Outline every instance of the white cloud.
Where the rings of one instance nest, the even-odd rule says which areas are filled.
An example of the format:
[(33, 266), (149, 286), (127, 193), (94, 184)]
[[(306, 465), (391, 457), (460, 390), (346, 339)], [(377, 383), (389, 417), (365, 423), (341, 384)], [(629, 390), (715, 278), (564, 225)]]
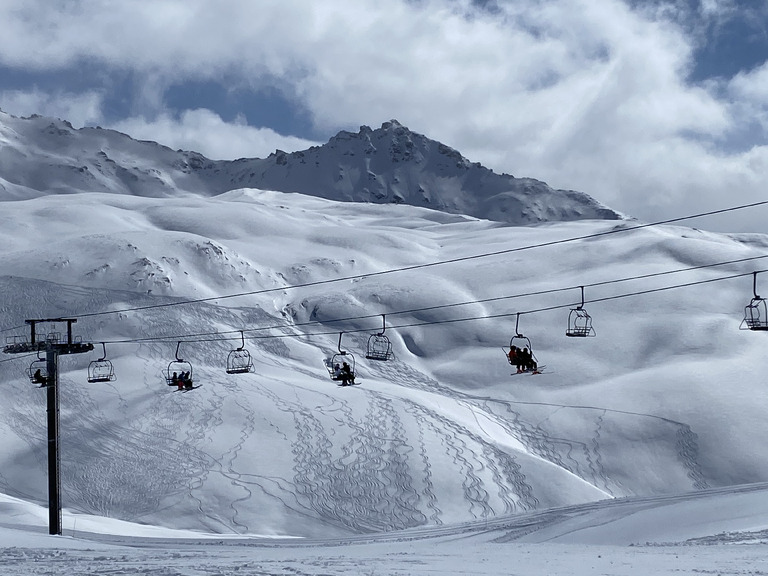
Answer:
[(30, 91), (12, 90), (0, 91), (0, 108), (7, 113), (17, 116), (29, 116), (35, 114), (60, 118), (67, 120), (77, 127), (97, 122), (101, 119), (102, 95), (92, 91), (78, 94), (59, 91), (51, 93), (36, 89)]
[(760, 109), (768, 109), (768, 63), (748, 72), (743, 72), (736, 75), (728, 84), (729, 95), (734, 102), (738, 102), (744, 105), (748, 105), (753, 111)]
[[(169, 85), (187, 80), (221, 80), (238, 83), (238, 88), (271, 85), (296, 98), (318, 128), (330, 132), (393, 119), (454, 147), (470, 158), (500, 171), (542, 179), (557, 187), (581, 189), (618, 209), (647, 219), (695, 205), (704, 208), (723, 206), (723, 191), (738, 182), (738, 193), (729, 193), (729, 203), (763, 193), (758, 184), (764, 179), (763, 149), (738, 144), (764, 85), (760, 73), (735, 80), (731, 86), (688, 84), (694, 49), (702, 36), (688, 21), (692, 12), (673, 2), (637, 2), (634, 9), (622, 0), (499, 0), (495, 12), (482, 12), (468, 0), (373, 1), (335, 0), (311, 4), (294, 0), (263, 0), (259, 2), (187, 0), (136, 0), (126, 3), (86, 0), (55, 3), (41, 0), (9, 0), (0, 5), (0, 63), (34, 69), (63, 68), (94, 62), (132, 72), (142, 80), (134, 118), (120, 123), (122, 131), (177, 147), (194, 148), (218, 158), (258, 155), (275, 134), (223, 121), (211, 112), (191, 111), (176, 119), (163, 111), (163, 93)], [(697, 14), (712, 26), (733, 14), (732, 0), (709, 0), (699, 4)], [(286, 150), (304, 146), (300, 140), (283, 139)]]
[(74, 93), (56, 92), (50, 93), (35, 89), (29, 92), (9, 90), (0, 92), (0, 110), (16, 116), (30, 116), (34, 114), (59, 118), (69, 121), (75, 128), (91, 125), (98, 125), (123, 132), (136, 139), (155, 141), (172, 148), (199, 152), (212, 159), (232, 159), (242, 157), (266, 157), (277, 149), (289, 151), (304, 149), (319, 143), (304, 139), (282, 135), (268, 128), (258, 128), (248, 125), (245, 118), (240, 117), (231, 122), (226, 122), (216, 113), (206, 109), (189, 109), (176, 116), (164, 109), (149, 120), (141, 116), (127, 118), (114, 122), (109, 122), (104, 118), (102, 96), (96, 92)]
[(152, 120), (147, 120), (141, 117), (129, 118), (107, 126), (128, 134), (137, 139), (156, 141), (172, 148), (196, 151), (212, 159), (229, 159), (241, 157), (265, 157), (279, 148), (288, 151), (305, 149), (317, 143), (293, 137), (282, 136), (270, 129), (250, 127), (242, 118), (232, 123), (225, 122), (220, 116), (206, 109), (185, 110), (178, 118), (165, 112)]

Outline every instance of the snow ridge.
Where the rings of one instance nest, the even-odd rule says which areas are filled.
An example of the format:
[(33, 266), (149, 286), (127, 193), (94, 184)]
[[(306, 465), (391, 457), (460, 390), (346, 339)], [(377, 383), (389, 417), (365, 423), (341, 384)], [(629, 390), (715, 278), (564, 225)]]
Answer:
[(98, 128), (74, 129), (69, 122), (37, 116), (21, 119), (0, 112), (0, 200), (32, 198), (51, 193), (102, 192), (158, 197), (194, 194), (213, 195), (246, 187), (298, 193), (341, 201), (411, 205), (521, 225), (540, 222), (591, 219), (618, 219), (622, 216), (583, 193), (567, 190), (556, 190), (537, 180), (496, 173), (463, 157), (458, 151), (406, 128), (393, 119), (376, 130), (362, 125), (358, 133), (341, 131), (324, 145), (290, 153), (279, 150), (265, 158), (213, 161), (195, 152), (175, 151), (153, 142), (137, 141), (122, 133)]

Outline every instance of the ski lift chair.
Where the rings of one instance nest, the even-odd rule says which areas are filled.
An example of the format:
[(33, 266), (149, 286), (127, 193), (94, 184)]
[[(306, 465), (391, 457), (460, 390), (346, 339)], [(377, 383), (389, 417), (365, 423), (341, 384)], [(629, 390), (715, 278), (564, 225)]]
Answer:
[(103, 352), (102, 358), (89, 362), (87, 380), (90, 383), (104, 383), (112, 381), (116, 379), (112, 362), (106, 359), (106, 352), (105, 343), (102, 342)]
[(582, 285), (581, 290), (581, 305), (571, 309), (568, 318), (568, 326), (566, 332), (566, 336), (571, 337), (594, 337), (596, 334), (592, 325), (592, 318), (584, 308), (584, 289)]
[(28, 376), (32, 384), (36, 384), (40, 387), (45, 387), (48, 383), (47, 361), (46, 358), (40, 358), (39, 353), (37, 359), (30, 364), (28, 371)]
[(240, 374), (253, 372), (253, 364), (251, 356), (248, 350), (244, 346), (244, 338), (243, 331), (240, 331), (241, 335), (241, 346), (231, 351), (230, 352), (227, 358), (226, 373), (231, 374)]
[(343, 379), (337, 373), (336, 366), (341, 367), (346, 362), (349, 366), (352, 379), (355, 377), (355, 359), (353, 354), (342, 349), (341, 344), (343, 332), (341, 332), (339, 336), (338, 347), (338, 352), (331, 357), (325, 360), (326, 367), (332, 380), (338, 381)]
[(510, 340), (509, 346), (504, 348), (505, 352), (507, 353), (507, 357), (509, 360), (509, 351), (514, 347), (520, 350), (527, 348), (532, 354), (532, 348), (531, 344), (530, 339), (519, 333), (516, 333)]
[(739, 329), (746, 329), (756, 331), (763, 331), (768, 330), (768, 307), (765, 300), (761, 298), (753, 298), (745, 308), (745, 316)]
[(392, 351), (392, 345), (385, 333), (386, 328), (385, 319), (385, 315), (382, 315), (383, 327), (381, 332), (371, 335), (368, 340), (365, 358), (373, 360), (386, 361), (394, 358), (394, 354)]
[(179, 350), (181, 342), (178, 341), (174, 360), (170, 362), (164, 374), (167, 385), (172, 386), (178, 386), (178, 380), (174, 379), (174, 375), (178, 376), (183, 373), (189, 373), (189, 379), (192, 380), (192, 364), (179, 357)]
[(768, 331), (768, 306), (765, 299), (761, 298), (756, 292), (756, 280), (757, 272), (753, 272), (753, 292), (754, 296), (745, 308), (745, 315), (740, 326), (741, 330), (764, 331)]
[(520, 350), (526, 348), (530, 354), (532, 359), (538, 367), (539, 363), (533, 351), (530, 339), (519, 332), (519, 322), (520, 312), (517, 315), (515, 333), (510, 340), (509, 347), (502, 347), (505, 352), (505, 356), (509, 365), (517, 366), (517, 363), (512, 361), (509, 355), (510, 350), (514, 347)]

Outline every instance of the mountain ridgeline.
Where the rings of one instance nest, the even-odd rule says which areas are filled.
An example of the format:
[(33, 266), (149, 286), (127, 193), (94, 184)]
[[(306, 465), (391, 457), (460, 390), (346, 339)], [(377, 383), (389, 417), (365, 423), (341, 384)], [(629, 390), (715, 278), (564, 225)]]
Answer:
[(363, 125), (357, 133), (341, 131), (324, 145), (290, 153), (279, 150), (263, 159), (211, 160), (196, 152), (176, 151), (153, 142), (138, 141), (118, 132), (97, 128), (75, 129), (66, 121), (38, 116), (19, 118), (0, 112), (0, 200), (33, 198), (54, 193), (107, 192), (150, 197), (164, 197), (189, 194), (215, 195), (235, 189), (252, 188), (299, 193), (333, 200), (387, 204), (406, 204), (513, 224), (590, 219), (621, 219), (621, 215), (581, 192), (554, 189), (538, 180), (497, 173), (467, 159), (450, 147), (413, 132), (393, 119), (375, 130)]

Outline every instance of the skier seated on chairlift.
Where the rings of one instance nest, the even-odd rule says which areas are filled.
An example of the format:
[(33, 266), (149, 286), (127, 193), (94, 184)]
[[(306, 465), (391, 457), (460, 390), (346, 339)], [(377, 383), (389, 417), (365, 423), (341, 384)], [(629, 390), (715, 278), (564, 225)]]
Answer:
[(508, 357), (510, 365), (513, 365), (517, 367), (519, 372), (521, 371), (520, 356), (520, 350), (515, 346), (511, 346), (511, 347), (508, 353)]
[(179, 387), (182, 387), (186, 389), (193, 389), (193, 382), (191, 376), (190, 371), (182, 372), (178, 382), (180, 382)]
[(341, 378), (341, 367), (338, 363), (334, 365), (333, 370), (332, 378), (335, 380), (340, 380)]
[(191, 389), (193, 386), (192, 381), (190, 376), (190, 372), (182, 372), (180, 373), (174, 372), (171, 378), (171, 385), (176, 385), (179, 390), (185, 389)]
[(32, 379), (33, 382), (42, 385), (40, 386), (45, 386), (47, 383), (47, 378), (41, 374), (41, 369), (38, 368), (34, 373)]
[(527, 349), (529, 348), (525, 347), (519, 353), (520, 360), (517, 360), (521, 363), (518, 366), (518, 373), (522, 372), (526, 372), (530, 371), (534, 374), (539, 374), (537, 363), (533, 357), (532, 353)]
[(354, 379), (355, 377), (351, 370), (350, 366), (347, 362), (343, 362), (343, 366), (340, 370), (340, 378), (342, 381), (342, 386), (346, 386), (350, 384), (354, 384)]

